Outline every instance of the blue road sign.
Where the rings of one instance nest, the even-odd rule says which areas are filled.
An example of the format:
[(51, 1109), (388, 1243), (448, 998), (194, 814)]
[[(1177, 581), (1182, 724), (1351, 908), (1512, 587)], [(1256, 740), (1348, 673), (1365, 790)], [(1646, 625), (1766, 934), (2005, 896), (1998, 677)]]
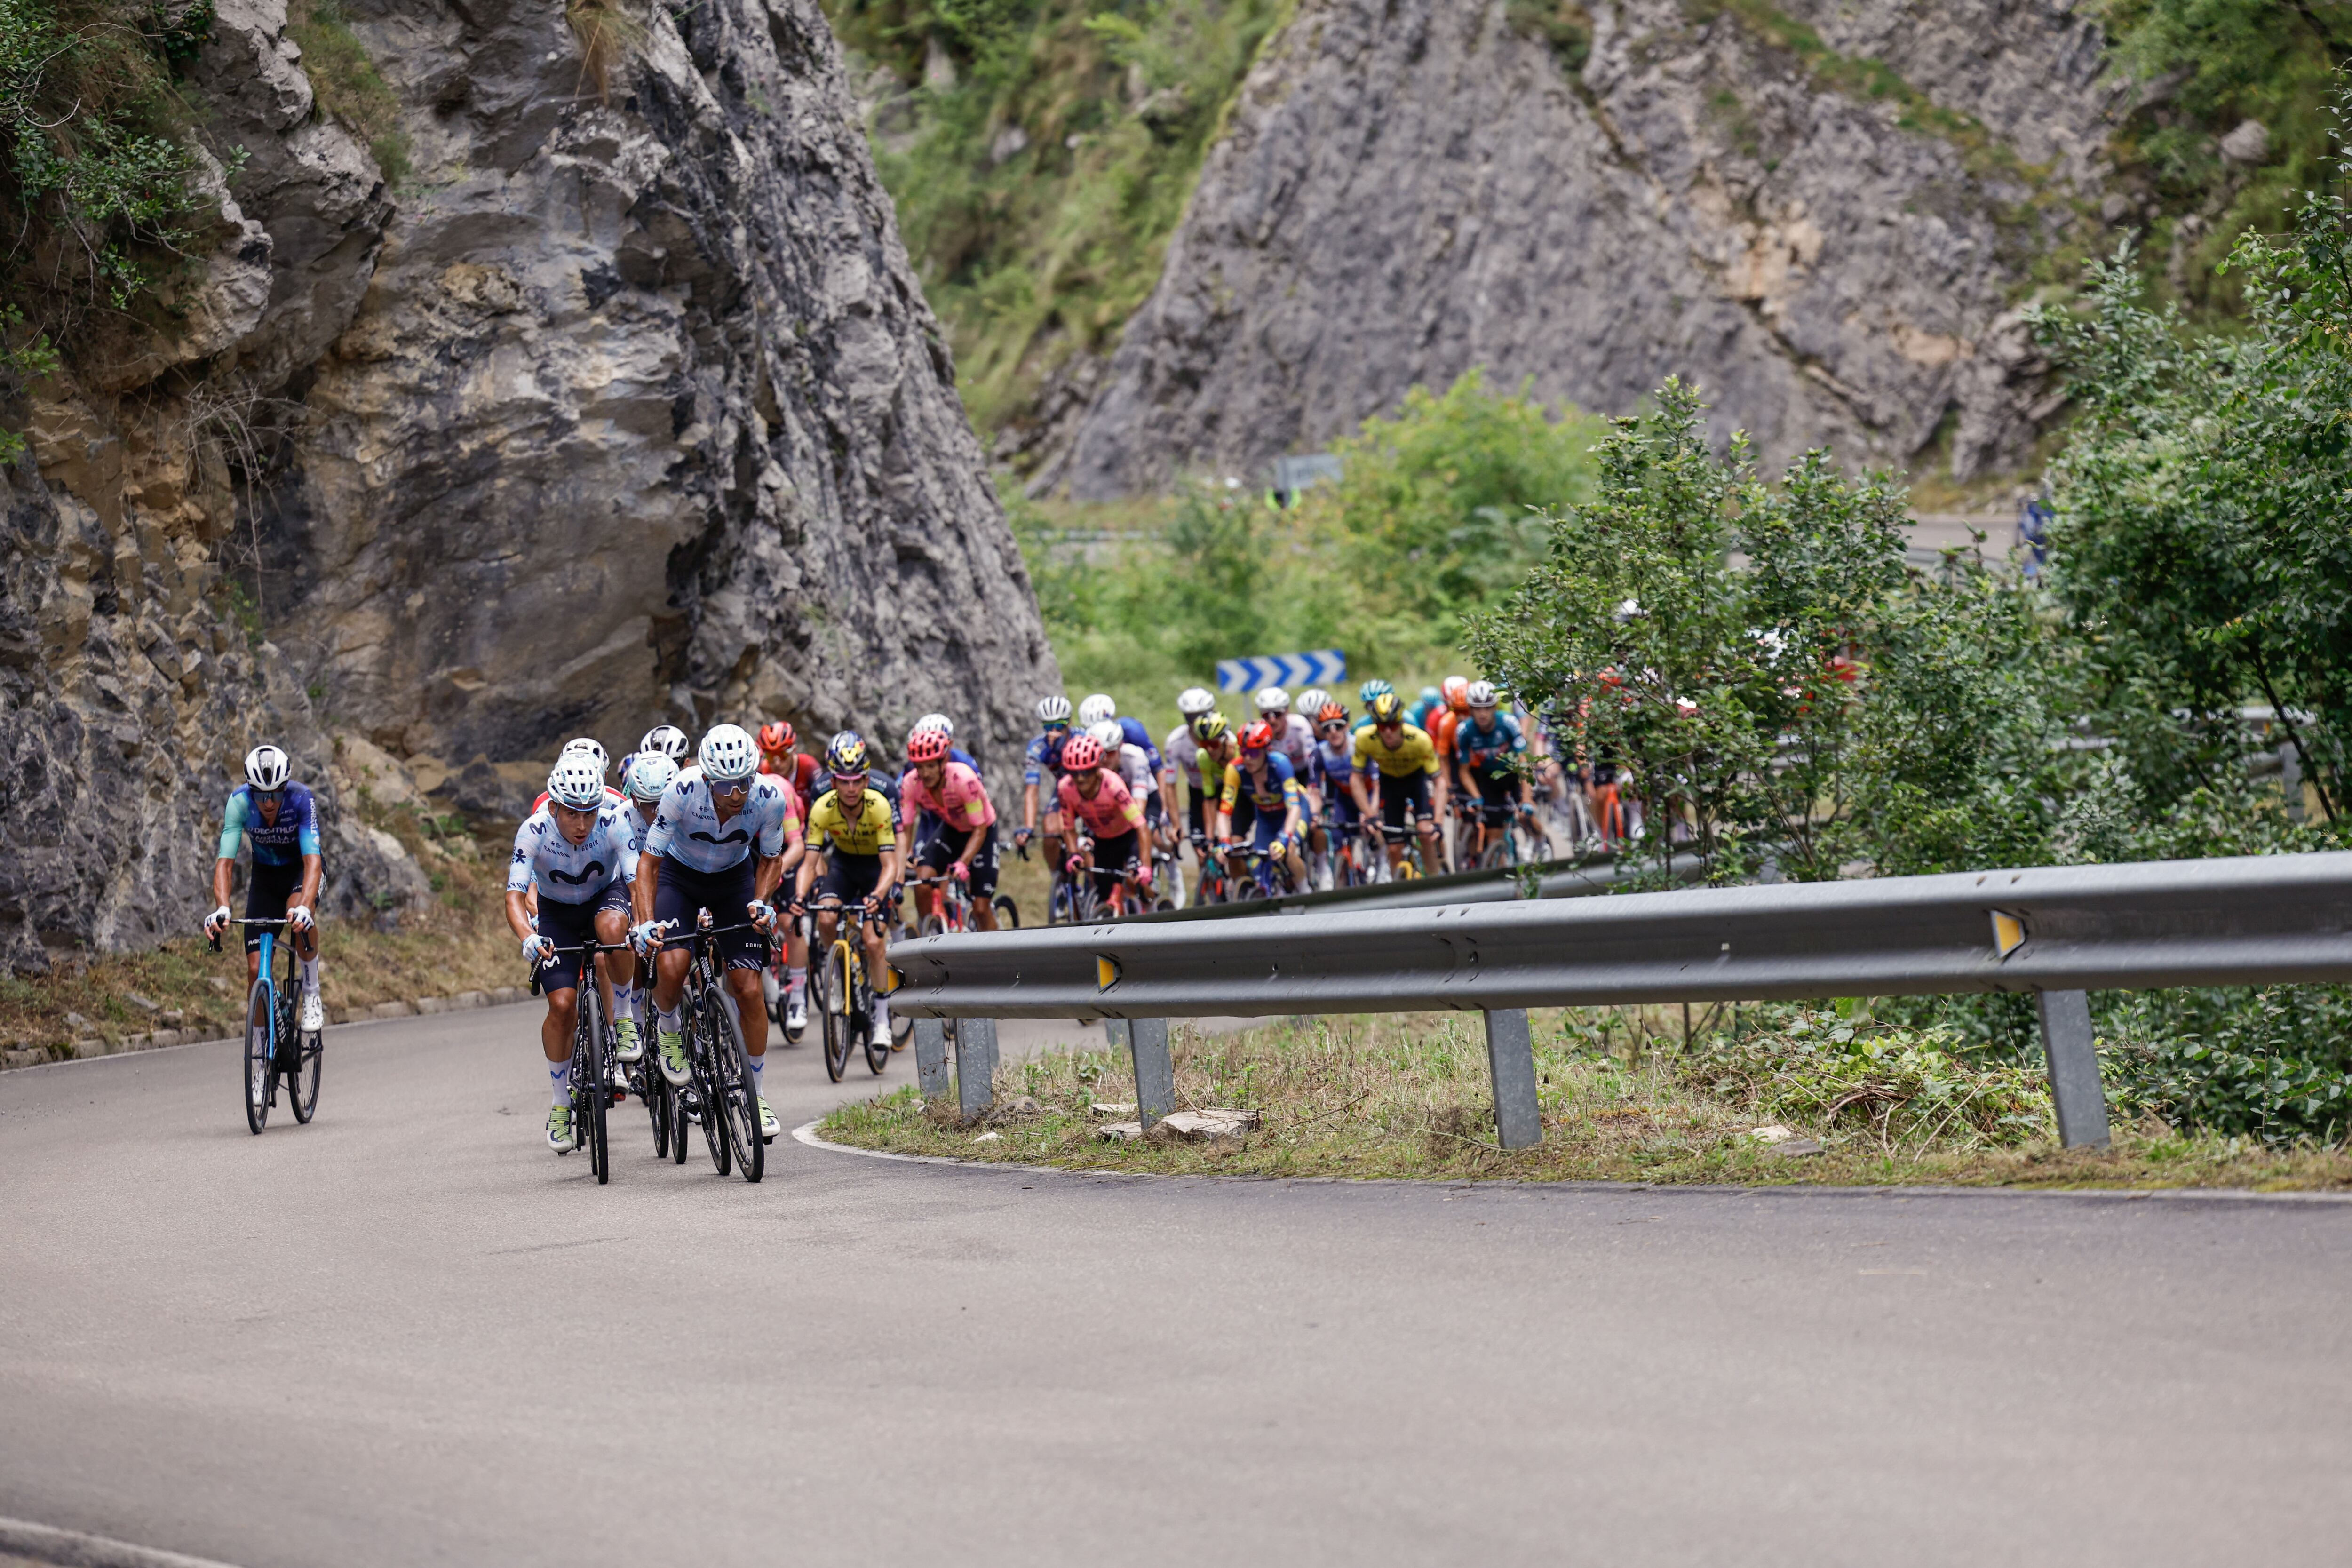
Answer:
[(1216, 679), (1221, 691), (1250, 693), (1269, 686), (1282, 686), (1295, 692), (1306, 687), (1337, 685), (1347, 679), (1347, 661), (1344, 652), (1336, 648), (1298, 653), (1249, 657), (1218, 661)]

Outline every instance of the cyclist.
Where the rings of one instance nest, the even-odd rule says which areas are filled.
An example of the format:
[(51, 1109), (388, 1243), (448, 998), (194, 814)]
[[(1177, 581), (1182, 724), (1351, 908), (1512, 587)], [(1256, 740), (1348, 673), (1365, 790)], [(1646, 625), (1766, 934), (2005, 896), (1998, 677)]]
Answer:
[(1370, 711), (1371, 705), (1380, 696), (1392, 694), (1393, 689), (1389, 681), (1376, 678), (1365, 680), (1360, 688), (1359, 695), (1366, 710), (1365, 715), (1355, 722), (1354, 731), (1360, 731), (1370, 728), (1373, 722)]
[(902, 821), (898, 849), (904, 865), (923, 867), (933, 879), (943, 874), (971, 887), (973, 925), (985, 931), (997, 929), (992, 900), (999, 873), (995, 809), (975, 768), (954, 759), (950, 734), (944, 730), (919, 728), (910, 735), (908, 747), (909, 768), (900, 781), (901, 800), (936, 827), (926, 841), (917, 842)]
[[(867, 787), (868, 747), (855, 731), (845, 731), (832, 737), (825, 760), (831, 785), (811, 808), (805, 824), (808, 852), (825, 851), (823, 893), (839, 900), (844, 910), (856, 909), (867, 973), (873, 983), (871, 1018), (875, 1038), (889, 1037), (886, 950), (881, 912), (895, 903), (895, 890), (899, 876), (898, 813), (881, 790)], [(813, 857), (802, 863), (790, 905), (795, 920), (803, 910), (817, 868)], [(819, 943), (830, 948), (842, 910), (827, 910), (818, 912)]]
[(1514, 717), (1498, 711), (1496, 691), (1491, 683), (1482, 679), (1469, 684), (1466, 690), (1468, 716), (1454, 731), (1454, 776), (1466, 798), (1479, 801), (1475, 856), (1483, 856), (1495, 829), (1507, 830), (1515, 810), (1533, 812), (1532, 779), (1518, 759), (1529, 756), (1529, 743)]
[(1245, 727), (1237, 737), (1238, 755), (1224, 767), (1218, 835), (1237, 881), (1248, 876), (1241, 835), (1251, 835), (1246, 847), (1262, 853), (1276, 848), (1296, 888), (1308, 886), (1298, 847), (1304, 820), (1302, 794), (1287, 757), (1277, 749), (1273, 727), (1261, 720)]
[(1374, 813), (1368, 784), (1376, 774), (1380, 782), (1379, 815), (1391, 869), (1402, 868), (1409, 816), (1421, 840), (1425, 862), (1433, 868), (1440, 863), (1433, 812), (1444, 808), (1445, 783), (1427, 732), (1405, 722), (1402, 702), (1391, 691), (1372, 700), (1370, 726), (1355, 731), (1350, 786), (1359, 810), (1369, 821)]
[[(676, 763), (661, 752), (635, 752), (624, 761), (621, 772), (623, 792), (627, 798), (619, 809), (633, 857), (641, 855), (655, 809), (679, 771)], [(650, 966), (640, 957), (634, 962), (631, 988), (615, 987), (613, 1005), (616, 1032), (616, 1059), (631, 1065), (641, 1060), (646, 1041), (640, 1037), (633, 1007), (623, 1007), (619, 1001), (637, 988), (650, 993), (654, 978)]]
[[(752, 736), (737, 725), (721, 723), (705, 734), (697, 751), (697, 765), (681, 770), (665, 791), (646, 836), (633, 886), (635, 922), (629, 939), (644, 956), (665, 933), (691, 937), (698, 911), (707, 908), (724, 932), (717, 938), (726, 984), (733, 997), (757, 1091), (762, 1081), (768, 1026), (760, 979), (759, 946), (735, 916), (740, 909), (761, 932), (773, 931), (776, 912), (770, 900), (800, 852), (793, 794), (781, 778), (756, 774), (757, 749)], [(679, 1007), (693, 953), (684, 942), (662, 946), (654, 957), (658, 1067), (671, 1086), (684, 1088), (691, 1078)], [(774, 1137), (777, 1125), (762, 1093), (759, 1100), (762, 1137)]]
[(1317, 742), (1309, 762), (1324, 808), (1311, 832), (1312, 844), (1323, 868), (1319, 884), (1328, 891), (1333, 880), (1331, 869), (1339, 845), (1358, 831), (1362, 818), (1357, 811), (1350, 785), (1353, 775), (1353, 748), (1347, 711), (1340, 703), (1327, 699), (1315, 712)]
[(690, 741), (684, 731), (674, 726), (664, 724), (650, 729), (641, 739), (637, 750), (638, 753), (652, 752), (665, 755), (683, 769), (692, 747)]
[[(593, 941), (620, 944), (628, 933), (629, 885), (639, 861), (624, 807), (607, 800), (602, 771), (585, 751), (566, 751), (549, 775), (547, 800), (517, 830), (504, 901), (507, 918), (549, 1005), (541, 1030), (553, 1098), (545, 1130), (549, 1145), (560, 1155), (577, 1146), (571, 1111), (571, 1069), (577, 1016), (578, 955), (557, 951)], [(597, 966), (608, 985), (618, 1044), (640, 1053), (634, 1016), (635, 967), (625, 953), (600, 954)], [(525, 900), (535, 885), (539, 894), (535, 921)]]
[[(320, 991), (320, 949), (315, 913), (323, 874), (315, 802), (308, 788), (290, 780), (290, 758), (281, 748), (266, 742), (253, 749), (245, 759), (246, 783), (228, 795), (212, 882), (217, 908), (203, 922), (207, 938), (216, 938), (233, 918), (229, 904), (237, 852), (244, 838), (251, 840), (252, 868), (247, 892), (245, 920), (283, 920), (300, 973), (298, 1029), (308, 1033), (324, 1027), (323, 1006)], [(246, 927), (248, 987), (258, 978), (260, 931)]]
[(1219, 806), (1226, 767), (1240, 755), (1230, 722), (1221, 711), (1213, 710), (1194, 718), (1188, 728), (1197, 748), (1197, 774), (1202, 784), (1195, 788), (1190, 837), (1202, 871), (1204, 876), (1213, 854)]
[(1015, 831), (1015, 846), (1024, 846), (1039, 832), (1039, 791), (1043, 784), (1048, 795), (1043, 824), (1044, 844), (1049, 866), (1060, 864), (1063, 823), (1058, 804), (1058, 781), (1064, 771), (1062, 754), (1070, 738), (1071, 704), (1066, 697), (1055, 695), (1040, 700), (1035, 709), (1042, 727), (1040, 734), (1031, 740), (1024, 754), (1023, 825)]
[(1129, 742), (1123, 728), (1115, 718), (1092, 724), (1086, 732), (1103, 749), (1103, 767), (1121, 779), (1133, 797), (1145, 807), (1147, 826), (1157, 836), (1166, 822), (1165, 806), (1159, 793), (1160, 771), (1150, 759), (1159, 755), (1156, 749), (1148, 756), (1143, 749)]
[(772, 721), (761, 727), (757, 738), (761, 753), (760, 773), (782, 777), (791, 784), (799, 801), (807, 802), (820, 765), (814, 758), (794, 750), (797, 738), (795, 730), (788, 721)]
[(1091, 831), (1091, 847), (1071, 854), (1064, 868), (1072, 878), (1092, 869), (1097, 898), (1115, 911), (1122, 905), (1122, 879), (1132, 876), (1142, 891), (1149, 891), (1152, 869), (1141, 842), (1146, 811), (1115, 771), (1106, 771), (1103, 747), (1089, 733), (1074, 734), (1062, 751), (1063, 773), (1056, 788), (1064, 816)]
[(1162, 746), (1161, 784), (1171, 795), (1169, 840), (1172, 848), (1175, 834), (1172, 795), (1181, 772), (1187, 787), (1185, 816), (1191, 837), (1197, 845), (1206, 832), (1202, 816), (1203, 794), (1200, 743), (1192, 728), (1194, 721), (1215, 709), (1215, 699), (1208, 689), (1195, 686), (1183, 690), (1176, 700), (1181, 722), (1170, 731)]
[[(602, 781), (608, 766), (607, 752), (592, 738), (581, 737), (566, 742), (558, 760), (578, 754), (587, 757)], [(608, 784), (604, 785), (607, 803), (616, 806), (625, 803), (625, 795), (624, 791)], [(536, 812), (544, 809), (551, 797), (548, 791), (543, 790), (533, 802), (532, 810)]]
[[(1138, 747), (1149, 763), (1152, 783), (1141, 799), (1160, 795), (1165, 762), (1160, 749), (1154, 744), (1147, 725), (1140, 719), (1118, 714), (1114, 700), (1107, 694), (1096, 693), (1087, 699), (1078, 710), (1078, 725), (1090, 730), (1105, 721), (1116, 720), (1122, 731), (1121, 744)], [(1173, 816), (1175, 805), (1171, 786), (1160, 799), (1159, 811), (1152, 814), (1156, 820), (1163, 821)]]

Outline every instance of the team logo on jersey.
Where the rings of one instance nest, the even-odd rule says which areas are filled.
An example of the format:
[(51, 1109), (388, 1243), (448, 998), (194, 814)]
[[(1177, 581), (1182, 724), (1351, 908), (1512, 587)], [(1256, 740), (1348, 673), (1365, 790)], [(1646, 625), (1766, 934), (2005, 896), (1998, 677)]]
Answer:
[(747, 829), (739, 828), (723, 836), (717, 837), (697, 830), (688, 835), (689, 838), (719, 847), (748, 842), (751, 837)]
[(551, 868), (547, 873), (550, 880), (577, 886), (583, 885), (604, 875), (605, 868), (601, 861), (592, 860), (581, 872), (575, 875)]

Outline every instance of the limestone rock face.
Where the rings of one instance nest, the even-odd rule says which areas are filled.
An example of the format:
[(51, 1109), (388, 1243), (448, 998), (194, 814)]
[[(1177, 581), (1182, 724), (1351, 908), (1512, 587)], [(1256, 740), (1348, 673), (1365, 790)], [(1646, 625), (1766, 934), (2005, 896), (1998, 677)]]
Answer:
[(407, 100), (416, 195), (396, 206), (364, 300), (314, 374), (294, 474), (261, 523), (285, 565), (289, 646), (356, 725), (393, 753), (464, 764), (550, 755), (567, 736), (593, 732), (618, 756), (649, 725), (789, 718), (815, 740), (851, 725), (897, 738), (921, 711), (948, 710), (987, 760), (1011, 764), (1037, 690), (1059, 682), (1019, 557), (953, 387), (952, 366), (901, 247), (823, 16), (806, 0), (714, 0), (680, 15), (652, 7), (644, 48), (597, 98), (557, 8), (391, 1), (357, 26)]
[(2116, 89), (2101, 74), (2103, 40), (2086, 10), (2058, 0), (1784, 0), (1780, 11), (1832, 51), (1800, 54), (1726, 7), (1630, 0), (1590, 5), (1590, 56), (1570, 74), (1547, 44), (1513, 29), (1500, 0), (1307, 0), (1251, 71), (1175, 237), (1157, 291), (1130, 324), (1072, 444), (1039, 477), (1090, 499), (1149, 489), (1190, 466), (1256, 473), (1276, 454), (1315, 447), (1394, 405), (1414, 383), (1442, 387), (1470, 368), (1598, 412), (1625, 413), (1669, 374), (1698, 383), (1715, 406), (1719, 436), (1746, 427), (1769, 461), (1824, 444), (1853, 462), (1907, 462), (1944, 449), (1957, 477), (2020, 462), (2056, 405), (2017, 316), (2033, 264), (2095, 205)]
[(214, 31), (183, 84), (215, 154), (216, 247), (178, 284), (173, 331), (88, 355), (31, 391), (23, 412), (33, 455), (0, 474), (0, 798), (20, 852), (0, 873), (0, 963), (32, 970), (56, 952), (122, 949), (191, 930), (204, 910), (221, 805), (251, 744), (284, 744), (326, 810), (329, 914), (383, 918), (426, 887), (421, 871), (360, 809), (425, 789), (440, 806), (512, 816), (565, 737), (593, 732), (617, 755), (651, 724), (790, 717), (814, 736), (853, 723), (887, 737), (935, 707), (992, 763), (1011, 765), (1037, 689), (1060, 685), (1028, 584), (856, 122), (830, 32), (806, 0), (708, 0), (680, 18), (651, 6), (642, 46), (597, 92), (558, 6), (353, 0), (350, 22), (401, 100), (413, 174), (392, 188), (365, 144), (322, 115), (278, 0), (219, 0)]

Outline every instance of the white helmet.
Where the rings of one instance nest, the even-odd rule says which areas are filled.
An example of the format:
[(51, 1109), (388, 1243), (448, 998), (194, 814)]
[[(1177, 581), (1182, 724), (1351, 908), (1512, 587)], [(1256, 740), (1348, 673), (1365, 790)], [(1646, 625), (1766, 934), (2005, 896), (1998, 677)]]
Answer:
[(1087, 733), (1104, 748), (1107, 758), (1116, 758), (1124, 742), (1124, 728), (1115, 717), (1088, 725)]
[(1038, 702), (1036, 711), (1040, 721), (1045, 724), (1067, 723), (1072, 715), (1072, 705), (1066, 697), (1055, 695), (1045, 698)]
[(1475, 710), (1491, 709), (1496, 706), (1497, 695), (1495, 686), (1489, 681), (1482, 679), (1471, 682), (1467, 689), (1466, 699), (1469, 707)]
[(1176, 705), (1181, 715), (1188, 720), (1214, 710), (1216, 703), (1214, 694), (1206, 689), (1196, 686), (1186, 689), (1179, 695)]
[(674, 762), (682, 762), (691, 750), (688, 738), (681, 730), (665, 723), (649, 730), (640, 741), (639, 752), (654, 752), (668, 757)]
[(911, 728), (910, 732), (936, 731), (952, 738), (953, 732), (951, 721), (946, 715), (935, 712), (924, 715), (917, 721)]
[(554, 801), (576, 809), (588, 810), (601, 805), (604, 799), (604, 771), (585, 748), (566, 751), (558, 760), (547, 781), (547, 791)]
[(740, 726), (721, 723), (703, 735), (696, 757), (707, 782), (728, 782), (751, 776), (757, 766), (758, 753), (752, 737)]
[(1078, 707), (1077, 717), (1080, 723), (1090, 728), (1105, 720), (1116, 718), (1118, 713), (1115, 700), (1107, 693), (1095, 693), (1087, 697)]
[(581, 737), (567, 742), (559, 756), (563, 757), (583, 754), (592, 757), (600, 777), (608, 769), (609, 758), (604, 748), (593, 738)]
[(284, 786), (290, 773), (290, 759), (283, 750), (273, 744), (264, 743), (249, 752), (245, 760), (245, 773), (247, 783), (255, 790), (267, 794), (277, 792)]
[(1286, 710), (1290, 704), (1289, 695), (1284, 689), (1277, 687), (1269, 687), (1260, 690), (1255, 697), (1255, 705), (1260, 714)]
[(1297, 705), (1297, 710), (1311, 719), (1331, 700), (1328, 692), (1319, 688), (1311, 688), (1300, 694)]
[(647, 752), (636, 754), (625, 780), (627, 793), (637, 801), (651, 804), (659, 801), (680, 770), (674, 760), (658, 752)]

